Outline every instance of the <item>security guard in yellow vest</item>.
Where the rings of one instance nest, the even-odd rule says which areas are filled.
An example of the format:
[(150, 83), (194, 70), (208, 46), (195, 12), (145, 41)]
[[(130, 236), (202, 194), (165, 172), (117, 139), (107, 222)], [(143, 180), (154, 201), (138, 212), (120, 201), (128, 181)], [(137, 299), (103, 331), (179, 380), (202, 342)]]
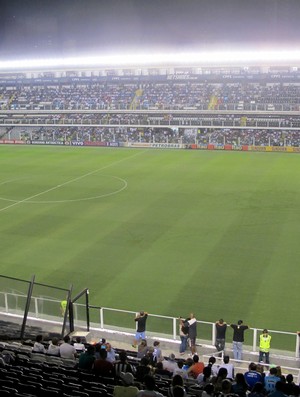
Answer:
[(62, 315), (64, 317), (67, 307), (67, 300), (62, 300), (60, 303), (61, 316)]
[(262, 334), (260, 335), (259, 348), (259, 362), (264, 362), (264, 356), (265, 358), (265, 363), (268, 364), (269, 364), (269, 354), (271, 342), (271, 337), (268, 333), (268, 329), (264, 329)]

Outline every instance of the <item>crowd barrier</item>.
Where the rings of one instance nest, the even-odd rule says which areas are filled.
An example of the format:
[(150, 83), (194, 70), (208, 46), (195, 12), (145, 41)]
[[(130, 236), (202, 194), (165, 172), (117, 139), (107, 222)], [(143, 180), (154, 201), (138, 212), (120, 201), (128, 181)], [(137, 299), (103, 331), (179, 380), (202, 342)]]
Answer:
[[(79, 330), (89, 331), (90, 327), (103, 330), (118, 330), (134, 334), (136, 324), (134, 320), (137, 312), (105, 307), (100, 307), (89, 305), (88, 300), (88, 289), (72, 299), (72, 319), (74, 331)], [(61, 301), (65, 299), (66, 290), (34, 283), (29, 306), (26, 315), (27, 325), (40, 324), (45, 331), (61, 329), (64, 318), (61, 312)], [(0, 290), (0, 314), (3, 318), (16, 319), (21, 329), (22, 319), (26, 310), (26, 303), (28, 295), (28, 290), (30, 283), (26, 281), (0, 277), (5, 283)], [(179, 340), (179, 322), (177, 317), (166, 316), (150, 313), (147, 323), (147, 330), (157, 336), (162, 335), (171, 340)], [(272, 337), (272, 348), (278, 350), (287, 351), (295, 357), (299, 357), (299, 337), (297, 332), (290, 332), (274, 330), (268, 330)], [(198, 320), (198, 334), (199, 342), (214, 346), (216, 335), (215, 323), (202, 320)], [(245, 344), (252, 347), (252, 352), (257, 352), (259, 336), (262, 328), (251, 328), (245, 335)], [(230, 327), (227, 332), (228, 341), (232, 339)]]

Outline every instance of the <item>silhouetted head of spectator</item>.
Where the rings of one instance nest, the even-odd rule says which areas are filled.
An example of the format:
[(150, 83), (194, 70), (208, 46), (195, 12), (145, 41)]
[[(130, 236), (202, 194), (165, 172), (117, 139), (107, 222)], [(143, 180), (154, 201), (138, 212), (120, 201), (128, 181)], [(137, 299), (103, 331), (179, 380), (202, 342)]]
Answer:
[(231, 389), (232, 384), (229, 379), (224, 379), (222, 382), (221, 386), (222, 390), (222, 393), (225, 394), (229, 394)]
[(292, 374), (288, 374), (286, 377), (287, 384), (288, 383), (292, 383), (293, 381), (293, 375)]
[(185, 395), (185, 391), (183, 387), (181, 386), (175, 386), (173, 389), (173, 397), (184, 397)]
[(66, 335), (63, 339), (65, 343), (69, 343), (70, 342), (70, 338), (69, 335)]
[(212, 355), (209, 359), (208, 364), (211, 366), (215, 364), (216, 362), (216, 358), (213, 356)]
[(209, 395), (212, 395), (214, 392), (214, 385), (212, 383), (208, 383), (210, 384), (205, 385), (203, 391), (204, 392)]
[(41, 343), (43, 339), (43, 335), (41, 334), (40, 334), (36, 336), (36, 342)]
[(194, 354), (193, 358), (193, 362), (196, 363), (200, 362), (199, 361), (199, 356), (196, 354)]
[(119, 352), (119, 358), (121, 362), (126, 362), (127, 360), (127, 354), (125, 350), (123, 350)]
[(144, 380), (145, 388), (150, 391), (154, 391), (155, 387), (155, 378), (153, 376), (149, 375), (145, 375)]
[(276, 376), (277, 374), (277, 368), (275, 367), (271, 367), (270, 370), (270, 375)]
[(179, 369), (182, 369), (184, 364), (184, 361), (182, 360), (178, 360), (177, 365)]
[(99, 353), (100, 357), (102, 360), (106, 360), (107, 356), (107, 352), (106, 349), (100, 349)]
[(248, 367), (250, 371), (256, 371), (257, 367), (257, 365), (253, 362), (252, 361), (249, 365), (249, 367)]
[(87, 348), (87, 353), (91, 355), (93, 355), (95, 352), (95, 347), (92, 345), (88, 345)]
[(227, 376), (228, 372), (226, 368), (221, 367), (218, 372), (218, 376), (217, 374), (218, 378), (220, 378), (225, 379)]
[(278, 381), (277, 383), (276, 381), (275, 387), (277, 391), (281, 391), (281, 393), (284, 389), (284, 383), (282, 381)]
[(147, 366), (149, 365), (149, 361), (150, 362), (148, 357), (145, 356), (141, 359), (140, 364), (140, 365)]
[(211, 366), (206, 366), (205, 368), (204, 366), (203, 373), (205, 379), (206, 379), (210, 377), (211, 375), (212, 370), (211, 372)]
[(184, 384), (184, 382), (182, 376), (180, 374), (176, 374), (173, 378), (172, 381), (172, 385), (175, 386), (183, 386)]
[(263, 393), (264, 387), (263, 383), (262, 382), (259, 382), (255, 383), (251, 391), (252, 393), (256, 393), (260, 394)]
[(224, 363), (227, 364), (229, 363), (230, 359), (231, 358), (227, 355), (224, 355), (223, 360)]

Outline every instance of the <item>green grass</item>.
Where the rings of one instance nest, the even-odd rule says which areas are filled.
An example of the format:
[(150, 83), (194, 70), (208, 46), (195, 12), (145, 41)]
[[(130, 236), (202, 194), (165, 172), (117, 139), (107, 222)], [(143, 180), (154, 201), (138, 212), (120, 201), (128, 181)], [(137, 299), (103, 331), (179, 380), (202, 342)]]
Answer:
[(212, 321), (222, 317), (228, 322), (234, 322), (241, 318), (252, 327), (294, 331), (299, 328), (298, 297), (298, 279), (300, 207), (300, 157), (294, 154), (126, 149), (16, 146), (0, 146), (0, 230), (1, 274), (28, 279), (34, 273), (38, 282), (68, 288), (72, 282), (76, 293), (86, 287), (90, 288), (90, 304), (132, 310), (146, 310), (152, 313), (173, 316), (186, 316), (193, 310), (199, 320)]

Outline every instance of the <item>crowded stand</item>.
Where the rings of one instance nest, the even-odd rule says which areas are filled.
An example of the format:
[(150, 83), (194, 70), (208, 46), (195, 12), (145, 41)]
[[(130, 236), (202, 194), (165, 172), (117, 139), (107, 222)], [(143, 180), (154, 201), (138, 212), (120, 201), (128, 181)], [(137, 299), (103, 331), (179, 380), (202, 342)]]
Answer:
[[(35, 396), (49, 395), (65, 397), (124, 396), (149, 396), (140, 391), (145, 390), (156, 391), (150, 396), (181, 396), (192, 397), (209, 395), (213, 397), (217, 396), (256, 397), (272, 397), (299, 396), (300, 391), (297, 378), (292, 373), (284, 371), (279, 365), (274, 366), (251, 362), (242, 370), (237, 361), (229, 362), (229, 356), (224, 355), (223, 359), (217, 354), (208, 358), (197, 354), (192, 355), (188, 354), (177, 357), (173, 352), (164, 355), (159, 341), (141, 340), (136, 350), (119, 347), (117, 343), (110, 342), (103, 338), (89, 343), (85, 337), (67, 335), (63, 338), (50, 337), (46, 334), (36, 334), (35, 338), (22, 341), (0, 341), (0, 395)], [(176, 387), (183, 389), (177, 393)]]
[(30, 74), (0, 75), (0, 140), (19, 140), (25, 143), (46, 141), (68, 144), (79, 142), (97, 142), (120, 146), (136, 143), (152, 143), (171, 144), (196, 147), (202, 149), (211, 144), (217, 147), (230, 145), (234, 148), (249, 145), (255, 147), (290, 147), (299, 148), (300, 144), (300, 74), (297, 68), (276, 69), (272, 68), (232, 69), (224, 67), (219, 69), (191, 70), (173, 70), (160, 72), (149, 69), (145, 75), (125, 74), (124, 70), (116, 70), (87, 75), (82, 71)]
[(125, 143), (135, 142), (144, 143), (161, 143), (191, 145), (196, 143), (198, 146), (210, 144), (219, 145), (230, 145), (237, 146), (242, 145), (271, 146), (280, 147), (289, 146), (300, 147), (300, 132), (298, 131), (257, 129), (236, 129), (232, 128), (212, 129), (203, 128), (198, 130), (163, 128), (165, 129), (150, 128), (146, 128), (142, 131), (138, 128), (131, 127), (129, 128), (122, 127), (118, 128), (100, 127), (75, 127), (34, 127), (29, 130), (21, 127), (14, 127), (10, 132), (11, 139), (19, 139), (25, 142), (30, 141), (36, 141), (63, 142), (66, 144), (69, 142), (81, 142), (86, 141), (90, 142)]
[(296, 83), (268, 83), (263, 82), (255, 83), (250, 82), (237, 83), (217, 82), (213, 84), (204, 82), (178, 82), (170, 81), (166, 83), (158, 82), (135, 84), (110, 83), (102, 84), (96, 83), (74, 84), (44, 85), (36, 86), (35, 84), (10, 87), (2, 87), (0, 91), (0, 105), (2, 110), (117, 110), (128, 110), (132, 109), (145, 110), (187, 110), (192, 109), (196, 110), (253, 111), (298, 111), (300, 104), (300, 86)]

